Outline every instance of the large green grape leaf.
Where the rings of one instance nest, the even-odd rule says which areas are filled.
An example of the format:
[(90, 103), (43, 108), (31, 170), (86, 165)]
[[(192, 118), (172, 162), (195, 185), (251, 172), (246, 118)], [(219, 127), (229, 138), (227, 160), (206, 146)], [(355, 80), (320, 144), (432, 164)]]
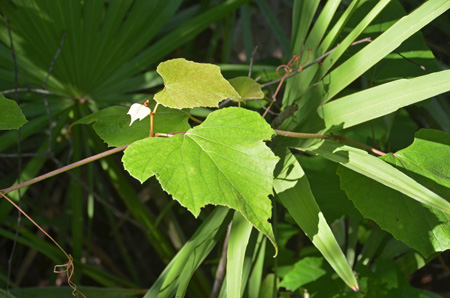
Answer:
[[(349, 197), (364, 216), (374, 220), (380, 227), (389, 232), (395, 237), (420, 252), (425, 257), (437, 251), (443, 251), (450, 248), (450, 220), (448, 215), (437, 209), (420, 203), (403, 194), (347, 169), (341, 167), (337, 170), (341, 180), (341, 186), (346, 192)], [(412, 178), (445, 199), (450, 199), (450, 135), (444, 132), (433, 130), (421, 130), (416, 133), (414, 144), (394, 154), (388, 154), (382, 158), (392, 164)]]
[(218, 103), (223, 100), (229, 98), (235, 100), (241, 100), (240, 95), (222, 75), (218, 66), (211, 64), (205, 64), (189, 61), (181, 58), (164, 61), (158, 65), (157, 72), (164, 78), (164, 89), (155, 95), (154, 99), (165, 106), (179, 109), (183, 108), (206, 107), (218, 107)]
[(27, 121), (20, 108), (15, 101), (6, 98), (0, 93), (0, 130), (5, 130), (18, 129), (27, 122)]
[(259, 230), (265, 234), (275, 246), (274, 234), (268, 221), (271, 216), (271, 202), (267, 195), (272, 195), (273, 171), (278, 159), (262, 140), (270, 140), (273, 132), (268, 123), (257, 113), (239, 108), (232, 107), (224, 109), (218, 110), (210, 114), (204, 122), (182, 134), (178, 134), (168, 138), (155, 137), (143, 139), (132, 144), (126, 149), (122, 160), (125, 168), (132, 176), (143, 182), (155, 174), (164, 189), (197, 217), (202, 207), (208, 204), (228, 206), (238, 211)]
[[(136, 121), (130, 126), (131, 117), (127, 113), (129, 108), (120, 106), (113, 106), (91, 114), (73, 123), (73, 125), (80, 124), (93, 124), (94, 129), (101, 139), (111, 147), (118, 147), (148, 137), (150, 132), (150, 116), (140, 121)], [(155, 132), (164, 133), (170, 133), (189, 130), (190, 126), (188, 123), (188, 114), (179, 110), (162, 107), (158, 107), (154, 120), (154, 126)]]

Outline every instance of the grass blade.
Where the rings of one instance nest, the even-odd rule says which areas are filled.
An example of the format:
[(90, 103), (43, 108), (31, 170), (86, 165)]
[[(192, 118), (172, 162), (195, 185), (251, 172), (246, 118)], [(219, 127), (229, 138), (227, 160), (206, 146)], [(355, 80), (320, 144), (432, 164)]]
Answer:
[(436, 208), (446, 213), (450, 214), (450, 203), (440, 196), (420, 184), (411, 178), (384, 161), (374, 156), (370, 155), (365, 151), (330, 141), (324, 141), (314, 148), (307, 149), (323, 157), (340, 164), (347, 168), (359, 173), (384, 185), (400, 192), (410, 197), (419, 202)]
[(258, 298), (260, 293), (264, 263), (266, 244), (266, 239), (261, 232), (258, 236), (257, 253), (255, 263), (252, 271), (250, 275), (247, 288), (248, 288), (248, 298)]
[(266, 0), (256, 0), (257, 3), (262, 13), (266, 19), (275, 36), (278, 40), (279, 41), (284, 53), (289, 53), (290, 46), (290, 42), (286, 35), (277, 18), (273, 13), (273, 11)]
[(244, 257), (252, 228), (252, 226), (239, 212), (235, 212), (233, 219), (229, 240), (227, 254), (227, 272), (226, 276), (227, 282), (227, 297), (241, 297), (242, 289)]
[(297, 223), (342, 279), (349, 287), (356, 291), (358, 290), (358, 284), (354, 275), (343, 253), (312, 194), (309, 183), (299, 163), (290, 151), (286, 151), (279, 165), (283, 167), (274, 182), (274, 188), (277, 196)]
[(341, 65), (323, 79), (328, 82), (333, 78), (333, 83), (328, 90), (325, 100), (329, 100), (353, 81), (388, 54), (397, 48), (404, 41), (440, 15), (450, 8), (450, 2), (445, 0), (431, 0), (426, 2), (408, 15), (402, 18), (376, 39)]
[[(224, 207), (216, 207), (194, 234), (178, 253), (143, 298), (158, 297), (173, 297), (175, 293), (185, 292), (188, 280), (193, 273), (215, 245), (226, 230), (227, 226), (231, 219), (231, 215), (228, 208)], [(179, 284), (183, 285), (177, 290)]]
[(319, 108), (318, 112), (320, 119), (310, 121), (305, 128), (306, 131), (316, 131), (325, 126), (324, 131), (346, 128), (386, 115), (404, 107), (443, 93), (450, 91), (450, 70), (437, 72), (411, 79), (404, 79), (398, 80), (375, 87), (361, 91), (328, 103)]
[[(297, 126), (299, 122), (307, 119), (311, 112), (316, 109), (319, 105), (325, 101), (326, 91), (318, 88), (318, 86), (307, 89), (313, 81), (326, 80), (322, 77), (330, 71), (332, 67), (336, 62), (354, 41), (385, 7), (391, 0), (381, 0), (374, 7), (363, 19), (345, 38), (333, 52), (322, 62), (320, 66), (317, 64), (299, 74), (299, 78), (293, 78), (298, 81), (295, 85), (294, 83), (287, 84), (287, 90), (293, 89), (285, 98), (286, 103), (282, 103), (285, 107), (290, 106), (293, 102), (298, 101), (298, 97), (302, 95), (302, 99), (299, 104), (299, 109), (295, 118), (292, 119), (293, 121), (291, 128)], [(318, 55), (324, 54), (329, 49), (322, 46), (317, 54)], [(330, 34), (326, 38), (326, 42), (329, 43), (337, 37)], [(336, 35), (341, 32), (333, 28)], [(344, 20), (341, 21), (341, 26), (344, 26)], [(351, 11), (349, 11), (347, 15), (351, 15)], [(320, 101), (316, 99), (320, 97)], [(335, 83), (333, 79), (333, 84)]]

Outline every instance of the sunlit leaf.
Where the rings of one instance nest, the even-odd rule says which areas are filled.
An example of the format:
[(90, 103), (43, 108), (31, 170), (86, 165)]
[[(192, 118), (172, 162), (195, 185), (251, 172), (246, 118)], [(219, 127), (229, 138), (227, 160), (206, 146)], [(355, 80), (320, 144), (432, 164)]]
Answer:
[(227, 206), (238, 211), (258, 229), (262, 232), (275, 244), (272, 228), (268, 221), (271, 216), (271, 202), (268, 196), (272, 193), (273, 171), (278, 159), (262, 141), (271, 139), (273, 131), (265, 120), (258, 114), (252, 111), (238, 108), (228, 108), (215, 111), (200, 125), (193, 128), (182, 134), (178, 134), (169, 138), (148, 138), (135, 142), (126, 149), (122, 160), (125, 168), (132, 176), (143, 182), (154, 175), (160, 182), (162, 187), (184, 206), (188, 208), (197, 217), (202, 207), (208, 204), (221, 205)]
[(168, 107), (181, 109), (182, 108), (207, 107), (218, 107), (218, 103), (223, 100), (229, 98), (235, 100), (241, 100), (240, 96), (227, 80), (224, 79), (218, 66), (211, 64), (206, 64), (198, 63), (179, 58), (163, 62), (158, 65), (157, 72), (164, 78), (164, 89), (155, 95), (154, 99), (158, 102)]

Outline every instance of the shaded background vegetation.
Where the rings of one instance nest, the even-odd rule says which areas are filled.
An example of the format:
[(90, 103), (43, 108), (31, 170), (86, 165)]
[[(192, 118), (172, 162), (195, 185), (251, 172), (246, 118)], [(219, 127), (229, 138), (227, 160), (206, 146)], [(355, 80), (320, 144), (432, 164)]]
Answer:
[[(12, 60), (7, 26), (4, 18), (0, 22), (0, 89), (9, 98), (16, 100), (15, 85), (17, 73), (17, 88), (40, 90), (18, 92), (20, 105), (30, 122), (20, 132), (20, 163), (18, 159), (17, 131), (0, 133), (0, 189), (106, 150), (105, 146), (90, 126), (69, 126), (77, 119), (111, 105), (128, 105), (145, 100), (161, 89), (162, 81), (154, 70), (159, 62), (176, 57), (219, 64), (226, 78), (247, 74), (252, 53), (256, 46), (252, 76), (262, 82), (275, 78), (275, 68), (290, 58), (290, 33), (293, 1), (167, 1), (97, 1), (81, 6), (82, 1), (3, 1), (0, 10), (7, 18), (15, 47), (16, 61)], [(92, 286), (146, 289), (152, 284), (175, 254), (195, 231), (213, 207), (207, 207), (197, 220), (185, 209), (172, 200), (153, 178), (142, 185), (123, 171), (119, 154), (21, 190), (21, 206), (74, 257), (76, 270), (73, 280), (84, 286)], [(11, 259), (11, 287), (51, 286), (65, 284), (65, 278), (52, 273), (53, 265), (65, 263), (64, 257), (31, 223), (23, 219), (14, 255), (9, 257), (13, 248), (18, 214), (7, 202), (1, 201), (0, 208), (0, 288), (6, 288), (9, 263)], [(383, 121), (395, 121), (391, 134), (382, 146), (387, 150), (394, 151), (409, 145), (413, 139), (414, 131), (420, 128), (437, 128), (450, 133), (448, 96), (443, 95), (436, 101), (429, 101), (403, 109), (395, 117), (356, 127), (348, 133), (356, 140), (372, 143), (372, 132), (383, 135)], [(275, 261), (268, 257), (265, 263), (265, 275), (291, 263), (310, 242), (282, 210), (275, 217), (286, 221), (278, 226), (278, 239), (286, 247)], [(450, 18), (448, 14), (440, 17), (422, 31), (426, 43), (438, 60), (433, 70), (448, 68), (450, 61)], [(426, 267), (411, 276), (414, 285), (440, 292), (450, 293), (448, 274), (449, 255), (445, 253)], [(191, 297), (207, 297), (211, 290), (222, 247), (218, 244), (196, 275), (190, 288)], [(350, 87), (349, 92), (377, 84), (369, 75)], [(313, 188), (321, 189), (322, 177), (310, 169), (309, 177)], [(406, 0), (400, 2), (408, 12), (417, 7), (422, 1)], [(249, 108), (263, 111), (257, 102), (247, 104)], [(325, 213), (330, 224), (338, 217)], [(197, 109), (193, 113), (201, 118), (205, 110)], [(375, 225), (367, 220), (365, 228), (370, 229)], [(20, 197), (17, 192), (10, 195), (16, 200)], [(421, 72), (412, 62), (410, 66)]]

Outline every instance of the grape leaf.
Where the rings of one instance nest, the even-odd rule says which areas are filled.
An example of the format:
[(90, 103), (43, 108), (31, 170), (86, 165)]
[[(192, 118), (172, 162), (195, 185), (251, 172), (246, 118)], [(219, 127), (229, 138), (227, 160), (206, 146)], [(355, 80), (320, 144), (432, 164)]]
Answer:
[(22, 112), (20, 108), (15, 101), (6, 98), (0, 94), (0, 130), (5, 130), (18, 129), (26, 123), (28, 122)]
[(157, 72), (164, 78), (164, 89), (155, 95), (154, 99), (165, 106), (179, 109), (183, 108), (206, 107), (218, 107), (218, 103), (223, 100), (229, 98), (235, 100), (241, 100), (240, 95), (222, 75), (218, 66), (211, 64), (207, 64), (197, 63), (180, 58), (163, 62), (158, 65)]
[(256, 99), (260, 99), (264, 98), (264, 93), (262, 92), (261, 85), (251, 78), (249, 77), (241, 76), (229, 80), (229, 82), (233, 87), (239, 94), (243, 100)]
[(189, 130), (183, 134), (178, 134), (168, 138), (155, 137), (143, 139), (132, 144), (126, 149), (122, 160), (125, 168), (132, 176), (143, 182), (155, 174), (164, 189), (197, 217), (201, 208), (208, 204), (228, 206), (238, 211), (260, 231), (264, 233), (276, 247), (273, 232), (268, 220), (271, 216), (271, 202), (267, 195), (272, 195), (273, 171), (278, 159), (262, 141), (271, 139), (273, 132), (268, 123), (258, 114), (253, 111), (232, 107), (212, 112), (203, 123)]
[[(118, 106), (113, 106), (91, 114), (77, 121), (71, 125), (82, 124), (93, 124), (94, 129), (101, 139), (111, 147), (117, 147), (128, 144), (141, 139), (148, 137), (150, 132), (150, 116), (140, 121), (135, 121), (130, 127), (130, 121), (131, 117), (127, 113), (129, 108)], [(189, 116), (183, 111), (172, 109), (161, 106), (158, 109), (154, 119), (154, 124), (155, 132), (165, 133), (169, 133), (181, 131), (185, 131), (190, 128), (188, 121)]]
[[(341, 167), (337, 170), (341, 180), (341, 186), (355, 205), (365, 217), (372, 219), (382, 228), (390, 233), (397, 239), (420, 252), (425, 257), (437, 251), (443, 251), (450, 248), (450, 220), (447, 215), (435, 208), (424, 205), (392, 189), (347, 169)], [(392, 164), (415, 180), (442, 197), (448, 200), (450, 196), (450, 136), (444, 132), (433, 130), (421, 130), (416, 133), (414, 144), (394, 154), (388, 154), (382, 158)]]

